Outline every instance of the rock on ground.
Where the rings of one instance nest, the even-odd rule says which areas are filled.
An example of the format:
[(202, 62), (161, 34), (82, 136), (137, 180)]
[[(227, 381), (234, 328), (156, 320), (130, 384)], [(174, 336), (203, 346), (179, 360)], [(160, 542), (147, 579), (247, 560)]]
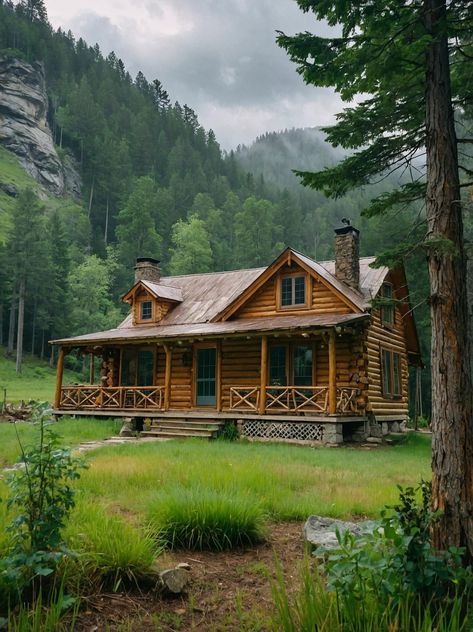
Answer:
[(372, 521), (363, 521), (357, 523), (313, 515), (309, 517), (304, 526), (304, 537), (305, 541), (314, 547), (335, 548), (339, 546), (336, 534), (337, 529), (342, 535), (346, 530), (355, 535), (361, 535), (373, 530), (376, 523)]

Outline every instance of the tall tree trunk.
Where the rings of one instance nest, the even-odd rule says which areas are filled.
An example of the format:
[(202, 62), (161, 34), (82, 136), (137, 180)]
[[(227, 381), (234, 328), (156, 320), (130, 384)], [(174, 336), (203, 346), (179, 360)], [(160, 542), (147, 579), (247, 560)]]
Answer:
[(13, 354), (15, 337), (16, 313), (16, 293), (14, 292), (11, 299), (10, 309), (9, 316), (9, 331), (7, 347), (7, 355), (10, 356)]
[(93, 199), (94, 195), (94, 191), (95, 175), (92, 180), (91, 188), (89, 197), (88, 210), (88, 216), (90, 219), (91, 214)]
[[(462, 212), (460, 201), (457, 148), (451, 99), (448, 41), (446, 33), (446, 0), (424, 0), (425, 24), (433, 39), (427, 51), (426, 96), (426, 126), (427, 182), (426, 208), (428, 228), (427, 239), (431, 241), (428, 257), (431, 294), (432, 340), (431, 356), (432, 368), (432, 430), (433, 510), (442, 510), (442, 516), (433, 528), (433, 542), (435, 547), (442, 550), (452, 545), (467, 547), (467, 558), (473, 559), (473, 397), (468, 339), (468, 315), (466, 295), (466, 262), (464, 248)], [(453, 254), (446, 249), (446, 239), (454, 250)]]
[(4, 320), (3, 322), (4, 308), (3, 303), (0, 303), (0, 346), (4, 345), (3, 344), (3, 332)]
[(106, 247), (108, 243), (108, 235), (109, 215), (109, 198), (107, 195), (106, 212), (105, 224), (104, 237), (104, 241)]
[(37, 300), (36, 295), (34, 301), (33, 313), (32, 328), (31, 349), (31, 355), (34, 355), (35, 348), (36, 326), (37, 303)]
[(52, 368), (54, 366), (55, 356), (55, 346), (52, 346), (51, 349), (51, 353), (49, 363)]
[(24, 318), (24, 310), (25, 288), (25, 280), (21, 279), (19, 287), (18, 319), (17, 332), (16, 366), (16, 372), (21, 373), (22, 360), (23, 356), (23, 340)]
[(42, 360), (44, 359), (45, 345), (45, 331), (43, 327), (42, 331), (41, 342), (40, 359)]

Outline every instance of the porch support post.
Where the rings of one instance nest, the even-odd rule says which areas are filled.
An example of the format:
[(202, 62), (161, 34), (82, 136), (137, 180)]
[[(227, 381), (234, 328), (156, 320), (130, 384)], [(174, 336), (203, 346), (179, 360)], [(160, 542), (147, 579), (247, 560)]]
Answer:
[(61, 393), (63, 377), (64, 360), (65, 354), (65, 349), (62, 347), (60, 347), (58, 357), (57, 363), (56, 382), (56, 387), (54, 405), (57, 410), (60, 406), (61, 398)]
[(221, 413), (222, 407), (222, 396), (221, 373), (222, 356), (221, 347), (221, 342), (222, 341), (218, 340), (216, 350), (216, 411)]
[(263, 335), (261, 339), (261, 346), (260, 389), (259, 412), (261, 414), (265, 414), (266, 404), (267, 372), (268, 368), (268, 340), (267, 335)]
[(337, 398), (336, 369), (336, 343), (335, 332), (332, 328), (329, 333), (329, 341), (328, 345), (329, 353), (329, 395), (328, 400), (329, 414), (336, 414)]
[(94, 384), (95, 372), (95, 368), (94, 364), (95, 360), (95, 356), (93, 352), (89, 354), (90, 362), (90, 384), (92, 385)]
[(170, 406), (171, 392), (171, 381), (172, 359), (172, 349), (169, 345), (164, 345), (165, 357), (165, 371), (164, 394), (164, 409), (168, 411)]

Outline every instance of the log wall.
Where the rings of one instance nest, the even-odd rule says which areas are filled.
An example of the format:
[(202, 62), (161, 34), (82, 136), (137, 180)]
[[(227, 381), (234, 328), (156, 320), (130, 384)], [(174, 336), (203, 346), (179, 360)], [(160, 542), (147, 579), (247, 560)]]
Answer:
[(285, 266), (274, 276), (265, 283), (246, 304), (237, 311), (233, 318), (252, 318), (305, 313), (321, 314), (330, 313), (348, 313), (352, 311), (349, 306), (336, 295), (334, 291), (317, 279), (310, 277), (306, 286), (309, 295), (306, 307), (293, 309), (288, 308), (278, 309), (278, 304), (279, 279), (283, 276), (289, 274), (297, 274), (306, 275), (307, 273), (295, 264), (291, 266)]
[[(375, 416), (396, 415), (402, 418), (408, 415), (408, 368), (404, 326), (399, 308), (394, 309), (394, 325), (391, 329), (382, 325), (380, 310), (373, 310), (371, 324), (366, 333), (364, 341), (367, 364), (367, 373), (369, 377), (367, 410), (372, 412)], [(383, 396), (382, 377), (381, 350), (384, 347), (400, 354), (401, 364), (401, 396), (396, 398), (387, 397)]]

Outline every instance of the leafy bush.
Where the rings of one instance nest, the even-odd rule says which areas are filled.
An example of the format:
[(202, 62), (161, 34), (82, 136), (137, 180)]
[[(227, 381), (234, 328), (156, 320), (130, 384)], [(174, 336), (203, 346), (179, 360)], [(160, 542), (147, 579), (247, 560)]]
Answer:
[(231, 422), (227, 422), (219, 432), (218, 437), (219, 440), (232, 442), (239, 439), (239, 434), (237, 426)]
[[(445, 630), (458, 631), (467, 628), (468, 613), (465, 612), (472, 585), (471, 570), (462, 566), (462, 550), (452, 547), (446, 552), (435, 551), (430, 544), (430, 526), (440, 515), (430, 511), (431, 483), (422, 482), (418, 488), (400, 488), (399, 503), (391, 508), (391, 513), (383, 511), (379, 524), (370, 535), (356, 536), (348, 532), (337, 533), (339, 547), (334, 550), (316, 550), (324, 556), (320, 561), (323, 573), (327, 578), (325, 586), (317, 573), (306, 568), (299, 597), (291, 605), (280, 581), (273, 591), (279, 619), (284, 630), (311, 630), (316, 629), (360, 631), (378, 630), (415, 631)], [(330, 623), (329, 627), (320, 627), (322, 603)], [(421, 499), (417, 501), (419, 491)]]
[(264, 540), (263, 521), (263, 512), (252, 498), (227, 492), (218, 492), (213, 490), (176, 488), (158, 497), (150, 506), (148, 515), (151, 529), (160, 543), (169, 548), (182, 548), (198, 550), (214, 550), (219, 551), (254, 544)]
[(18, 594), (34, 581), (51, 575), (66, 552), (61, 533), (68, 515), (74, 504), (74, 491), (71, 483), (79, 478), (79, 468), (84, 466), (82, 461), (72, 455), (70, 450), (60, 446), (59, 437), (46, 422), (52, 412), (40, 405), (38, 408), (39, 430), (37, 442), (31, 449), (25, 449), (20, 442), (22, 466), (9, 475), (7, 483), (11, 491), (6, 504), (11, 511), (17, 512), (7, 530), (12, 542), (6, 556), (0, 563), (0, 575), (3, 581), (12, 586)]

